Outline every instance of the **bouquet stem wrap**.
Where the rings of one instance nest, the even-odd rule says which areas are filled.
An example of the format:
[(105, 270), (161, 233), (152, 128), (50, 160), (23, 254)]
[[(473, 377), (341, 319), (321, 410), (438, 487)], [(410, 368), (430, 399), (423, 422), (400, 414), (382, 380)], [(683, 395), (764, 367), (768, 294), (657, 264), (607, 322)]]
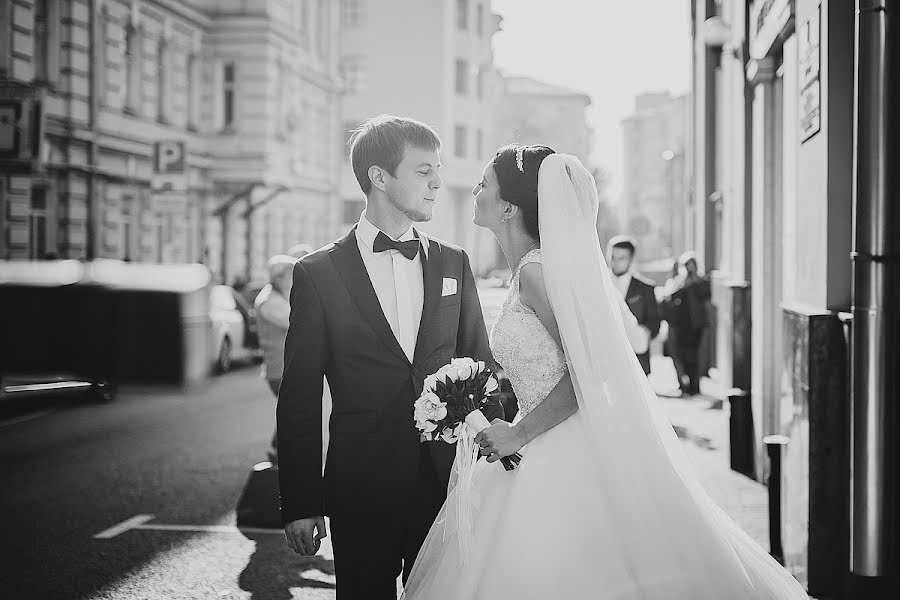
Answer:
[(457, 443), (455, 464), (456, 474), (456, 484), (454, 498), (456, 505), (454, 510), (456, 521), (456, 529), (463, 564), (467, 563), (471, 552), (473, 540), (473, 511), (478, 501), (477, 492), (474, 488), (473, 481), (475, 466), (479, 456), (480, 448), (474, 441), (475, 436), (483, 430), (489, 427), (490, 423), (480, 410), (474, 410), (466, 416), (465, 421), (467, 427), (463, 428)]

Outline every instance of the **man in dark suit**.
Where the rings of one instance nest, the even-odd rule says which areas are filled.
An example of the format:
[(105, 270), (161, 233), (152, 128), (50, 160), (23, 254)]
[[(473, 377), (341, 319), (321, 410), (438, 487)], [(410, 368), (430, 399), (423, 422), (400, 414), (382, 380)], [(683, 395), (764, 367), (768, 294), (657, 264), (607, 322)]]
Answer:
[[(455, 448), (443, 442), (421, 442), (413, 421), (413, 406), (425, 378), (455, 357), (468, 356), (494, 366), (473, 275), (465, 251), (417, 232), (412, 223), (430, 220), (440, 183), (440, 141), (430, 126), (408, 119), (384, 115), (368, 120), (353, 135), (350, 160), (367, 202), (358, 224), (343, 238), (303, 258), (294, 268), (290, 326), (285, 345), (285, 368), (278, 401), (277, 418), (282, 513), (288, 545), (303, 555), (315, 554), (325, 533), (324, 515), (330, 516), (339, 600), (396, 598), (396, 577), (402, 573), (405, 582), (431, 525), (445, 498)], [(323, 473), (321, 420), (323, 376), (327, 378), (332, 398), (329, 445)]]
[(613, 281), (629, 308), (636, 318), (644, 333), (643, 339), (632, 341), (636, 354), (645, 373), (649, 375), (651, 371), (649, 348), (650, 341), (658, 334), (661, 321), (653, 283), (639, 274), (633, 271), (632, 267), (636, 251), (636, 241), (631, 237), (620, 235), (611, 239), (608, 244), (608, 262), (613, 275)]

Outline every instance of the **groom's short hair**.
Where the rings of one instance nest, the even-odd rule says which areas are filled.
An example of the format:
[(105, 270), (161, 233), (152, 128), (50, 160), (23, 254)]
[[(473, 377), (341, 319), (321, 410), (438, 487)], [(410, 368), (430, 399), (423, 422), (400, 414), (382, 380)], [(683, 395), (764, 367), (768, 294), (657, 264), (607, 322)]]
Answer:
[(375, 164), (394, 176), (408, 146), (438, 151), (442, 144), (436, 132), (430, 126), (414, 119), (387, 114), (382, 114), (367, 120), (354, 129), (349, 141), (351, 164), (358, 182), (364, 194), (368, 196), (372, 187), (367, 171)]

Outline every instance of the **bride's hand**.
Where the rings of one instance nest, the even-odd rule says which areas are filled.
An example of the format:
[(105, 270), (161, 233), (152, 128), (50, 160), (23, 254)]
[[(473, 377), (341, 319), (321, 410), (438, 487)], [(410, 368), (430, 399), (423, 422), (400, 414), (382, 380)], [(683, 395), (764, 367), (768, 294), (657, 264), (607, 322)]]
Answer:
[(490, 427), (483, 430), (475, 436), (475, 441), (481, 448), (481, 454), (488, 457), (487, 462), (495, 462), (506, 456), (512, 455), (519, 451), (525, 444), (517, 429), (501, 419), (495, 419)]

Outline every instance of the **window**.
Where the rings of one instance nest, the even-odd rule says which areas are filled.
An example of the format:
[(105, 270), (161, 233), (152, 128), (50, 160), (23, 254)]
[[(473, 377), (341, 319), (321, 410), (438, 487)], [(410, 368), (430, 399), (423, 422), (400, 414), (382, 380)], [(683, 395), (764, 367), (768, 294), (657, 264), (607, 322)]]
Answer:
[(300, 12), (299, 19), (300, 23), (299, 24), (301, 31), (307, 32), (309, 24), (309, 13), (308, 0), (299, 0), (299, 8)]
[(476, 30), (479, 37), (482, 37), (484, 34), (484, 7), (482, 4), (478, 4), (476, 11)]
[(40, 260), (46, 258), (48, 251), (48, 240), (47, 195), (47, 188), (43, 187), (34, 187), (31, 191), (31, 197), (29, 217), (29, 258), (33, 260)]
[(49, 78), (49, 55), (50, 51), (49, 42), (49, 0), (37, 0), (34, 5), (34, 79), (46, 82)]
[(156, 120), (162, 123), (167, 123), (168, 111), (168, 74), (167, 62), (169, 50), (167, 42), (164, 38), (160, 38), (158, 44), (157, 51), (156, 78), (157, 87), (156, 94)]
[(466, 127), (462, 125), (456, 125), (454, 133), (454, 155), (459, 158), (466, 158), (466, 138), (467, 134)]
[(459, 31), (466, 31), (468, 28), (468, 0), (457, 0), (457, 26)]
[(12, 8), (10, 3), (4, 3), (0, 8), (0, 39), (0, 76), (8, 75), (11, 69), (12, 37), (11, 33), (12, 27)]
[(482, 66), (478, 71), (476, 78), (476, 95), (479, 100), (483, 99), (484, 93), (484, 78), (485, 68)]
[(349, 200), (344, 200), (343, 205), (343, 224), (349, 224), (356, 223), (360, 218), (361, 214), (365, 208), (365, 200), (359, 199), (351, 199)]
[(235, 117), (235, 64), (231, 62), (223, 64), (222, 110), (223, 118), (223, 128), (227, 130), (233, 129)]
[(140, 32), (137, 26), (129, 20), (126, 26), (125, 43), (125, 104), (124, 111), (133, 114), (137, 114), (138, 92), (141, 80), (140, 65)]
[(483, 131), (479, 128), (476, 133), (476, 152), (475, 157), (480, 160), (483, 158), (483, 144), (484, 140)]
[(341, 58), (341, 62), (339, 68), (340, 74), (344, 81), (346, 91), (350, 93), (358, 93), (364, 90), (365, 78), (365, 73), (363, 63), (363, 57), (356, 55), (349, 55)]
[(318, 0), (317, 7), (317, 23), (316, 36), (317, 44), (316, 44), (318, 56), (324, 59), (328, 57), (328, 51), (330, 40), (329, 0)]
[(341, 5), (341, 21), (342, 27), (349, 29), (361, 26), (362, 12), (361, 0), (342, 0)]
[(458, 95), (466, 95), (468, 92), (468, 62), (464, 60), (456, 60), (455, 85), (455, 90)]
[(197, 55), (193, 52), (187, 55), (186, 64), (186, 91), (187, 127), (191, 130), (196, 130), (198, 125), (197, 102), (197, 91), (199, 88), (199, 75), (197, 67), (198, 64)]

